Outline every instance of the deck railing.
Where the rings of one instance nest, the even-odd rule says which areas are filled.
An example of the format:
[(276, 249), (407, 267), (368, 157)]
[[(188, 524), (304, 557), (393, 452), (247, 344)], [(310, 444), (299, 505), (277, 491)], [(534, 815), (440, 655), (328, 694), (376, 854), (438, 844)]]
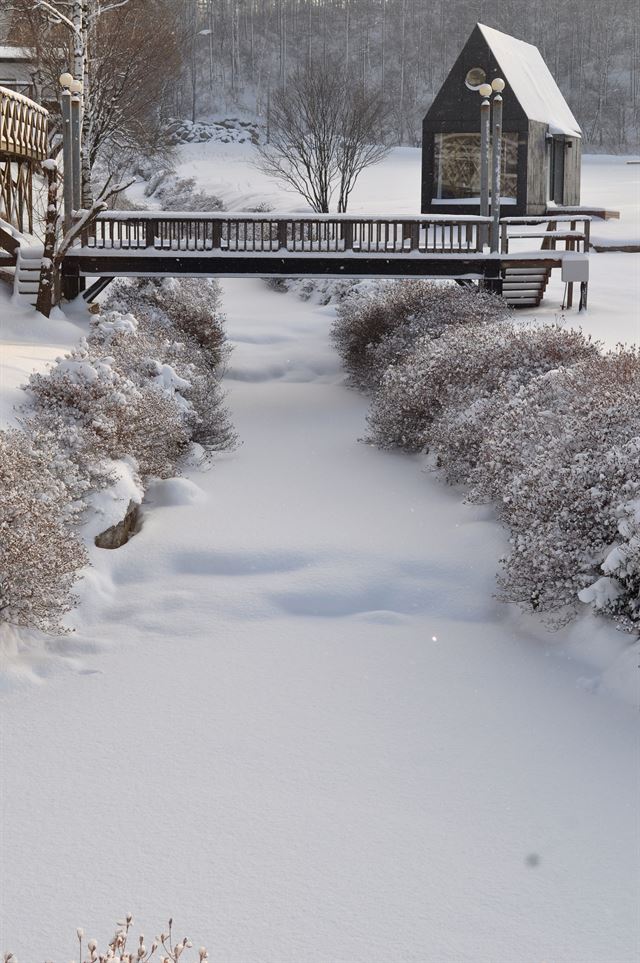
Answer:
[(541, 249), (553, 251), (558, 250), (558, 244), (562, 243), (567, 251), (589, 252), (591, 216), (580, 217), (558, 214), (558, 215), (511, 217), (501, 218), (501, 240), (500, 245), (501, 253), (508, 254), (511, 240), (526, 240), (530, 239), (542, 240)]
[(488, 218), (409, 217), (405, 218), (363, 217), (347, 215), (318, 215), (295, 217), (288, 215), (253, 215), (242, 212), (218, 214), (106, 212), (99, 216), (84, 246), (96, 249), (177, 252), (279, 253), (332, 254), (467, 254), (482, 251), (480, 225), (490, 222)]
[(7, 155), (11, 158), (44, 161), (48, 154), (48, 111), (22, 94), (4, 87), (0, 87), (0, 155)]

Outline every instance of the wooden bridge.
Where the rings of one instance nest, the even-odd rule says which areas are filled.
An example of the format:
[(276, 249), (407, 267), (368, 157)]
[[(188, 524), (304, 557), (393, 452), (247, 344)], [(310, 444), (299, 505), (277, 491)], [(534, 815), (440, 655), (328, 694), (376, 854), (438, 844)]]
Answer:
[[(431, 214), (416, 216), (310, 215), (230, 213), (103, 212), (63, 258), (62, 269), (65, 292), (74, 296), (84, 287), (86, 278), (97, 278), (84, 295), (90, 301), (115, 277), (176, 276), (321, 276), (337, 278), (451, 278), (463, 283), (481, 283), (520, 306), (539, 304), (553, 269), (560, 268), (567, 283), (571, 305), (573, 280), (581, 281), (581, 307), (586, 305), (588, 267), (584, 254), (589, 250), (589, 218), (570, 214), (531, 218), (502, 218), (495, 254), (487, 250), (492, 228), (491, 218)], [(34, 294), (40, 269), (40, 256), (19, 257), (20, 238), (12, 228), (33, 234), (33, 169), (47, 158), (47, 110), (22, 95), (0, 86), (0, 222), (0, 266), (15, 267), (18, 285), (24, 294)]]
[[(86, 276), (100, 279), (84, 294), (90, 300), (114, 278), (171, 275), (228, 277), (247, 276), (321, 276), (337, 278), (392, 277), (450, 278), (465, 282), (479, 281), (521, 306), (539, 303), (551, 271), (572, 259), (583, 261), (589, 242), (589, 219), (557, 216), (550, 225), (548, 218), (506, 218), (502, 220), (500, 252), (492, 254), (485, 247), (492, 219), (475, 216), (456, 217), (437, 215), (395, 218), (354, 215), (308, 215), (228, 213), (104, 212), (64, 259), (63, 271), (69, 282)], [(511, 250), (515, 241), (526, 246), (522, 251)]]

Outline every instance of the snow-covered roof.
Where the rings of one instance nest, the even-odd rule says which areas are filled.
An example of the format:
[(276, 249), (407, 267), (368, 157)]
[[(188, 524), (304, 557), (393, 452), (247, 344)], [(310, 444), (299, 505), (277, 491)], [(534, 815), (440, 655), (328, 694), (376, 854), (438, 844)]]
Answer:
[(8, 44), (0, 44), (0, 61), (6, 60), (13, 61), (28, 61), (32, 60), (32, 54), (27, 48)]
[(477, 24), (501, 69), (505, 80), (530, 120), (535, 120), (549, 125), (551, 133), (565, 134), (580, 137), (581, 129), (537, 47), (482, 24)]

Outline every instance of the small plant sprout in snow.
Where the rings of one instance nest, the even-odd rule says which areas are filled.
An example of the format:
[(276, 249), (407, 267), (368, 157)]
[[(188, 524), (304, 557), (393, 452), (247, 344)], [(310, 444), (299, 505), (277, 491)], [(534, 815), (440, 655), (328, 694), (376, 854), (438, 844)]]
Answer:
[[(205, 947), (200, 947), (197, 952), (197, 957), (190, 952), (193, 947), (192, 942), (186, 937), (176, 941), (173, 935), (173, 919), (169, 920), (167, 930), (156, 937), (147, 945), (144, 935), (140, 933), (136, 943), (130, 940), (133, 920), (132, 914), (127, 914), (124, 920), (117, 923), (117, 930), (103, 953), (99, 949), (97, 940), (89, 939), (86, 945), (87, 951), (83, 953), (84, 931), (80, 928), (76, 929), (79, 943), (79, 963), (146, 963), (153, 958), (160, 963), (196, 963), (208, 963), (209, 957)], [(5, 956), (5, 963), (17, 963), (11, 953)]]

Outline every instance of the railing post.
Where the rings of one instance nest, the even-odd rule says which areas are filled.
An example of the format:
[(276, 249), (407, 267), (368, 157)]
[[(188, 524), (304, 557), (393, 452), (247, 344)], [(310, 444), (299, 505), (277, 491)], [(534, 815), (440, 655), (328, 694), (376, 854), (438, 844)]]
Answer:
[(157, 221), (153, 219), (149, 219), (145, 221), (145, 248), (155, 248), (155, 242)]
[(278, 248), (287, 248), (288, 236), (288, 222), (285, 220), (278, 220)]
[(349, 220), (342, 222), (342, 235), (344, 243), (344, 249), (345, 251), (353, 249), (353, 238), (354, 234), (353, 227), (353, 222)]
[(222, 234), (222, 222), (216, 219), (212, 223), (212, 248), (217, 250), (221, 248)]
[(502, 221), (501, 228), (501, 252), (505, 254), (508, 253), (509, 242), (508, 233), (508, 224)]

